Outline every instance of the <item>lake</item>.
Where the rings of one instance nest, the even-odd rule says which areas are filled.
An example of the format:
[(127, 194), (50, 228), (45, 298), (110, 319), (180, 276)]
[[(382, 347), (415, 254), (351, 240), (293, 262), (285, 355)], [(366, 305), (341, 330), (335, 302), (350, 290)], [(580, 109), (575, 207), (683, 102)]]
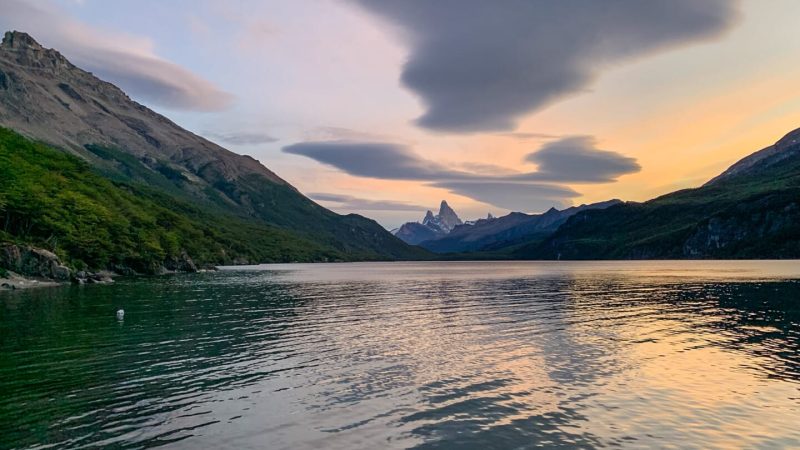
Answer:
[[(634, 262), (455, 262), (268, 265), (230, 268), (211, 273), (120, 280), (112, 285), (76, 286), (0, 293), (0, 448), (142, 448), (162, 445), (179, 449), (347, 449), (416, 448), (433, 449), (651, 447), (800, 447), (800, 261), (638, 261)], [(124, 321), (115, 318), (117, 307), (125, 308)]]

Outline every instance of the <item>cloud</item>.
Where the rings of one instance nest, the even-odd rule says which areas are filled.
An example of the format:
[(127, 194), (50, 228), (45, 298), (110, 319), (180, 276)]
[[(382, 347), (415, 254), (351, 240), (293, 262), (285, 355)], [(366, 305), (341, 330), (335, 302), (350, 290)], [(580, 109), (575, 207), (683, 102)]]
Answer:
[(331, 126), (320, 126), (309, 130), (304, 133), (304, 139), (311, 141), (340, 140), (351, 141), (375, 141), (396, 140), (387, 136), (379, 134), (366, 132), (343, 127)]
[(394, 180), (409, 180), (426, 182), (429, 186), (441, 188), (479, 201), (508, 209), (526, 211), (552, 206), (564, 206), (569, 199), (580, 196), (579, 192), (558, 183), (608, 183), (623, 175), (638, 172), (640, 167), (636, 160), (613, 151), (596, 149), (594, 137), (589, 136), (570, 136), (545, 144), (538, 151), (526, 155), (526, 161), (538, 164), (535, 172), (521, 172), (490, 164), (464, 163), (453, 169), (415, 154), (409, 147), (399, 144), (380, 142), (334, 141), (304, 142), (283, 147), (285, 153), (305, 156), (354, 176)]
[(298, 143), (282, 148), (285, 153), (304, 156), (341, 170), (351, 175), (382, 179), (432, 181), (454, 180), (481, 181), (489, 182), (499, 180), (514, 182), (569, 182), (602, 183), (614, 181), (619, 176), (639, 171), (640, 167), (636, 160), (613, 151), (595, 149), (595, 139), (590, 136), (570, 136), (544, 145), (537, 151), (526, 156), (526, 160), (539, 165), (536, 172), (521, 172), (490, 164), (472, 163), (463, 163), (459, 165), (461, 169), (452, 169), (417, 155), (406, 146), (394, 143), (346, 141), (322, 141)]
[(526, 156), (526, 161), (537, 164), (537, 171), (529, 175), (530, 179), (546, 181), (600, 183), (610, 182), (623, 175), (640, 171), (641, 167), (634, 158), (628, 157), (612, 151), (600, 150), (595, 147), (595, 139), (590, 136), (571, 136), (543, 145), (541, 149)]
[(286, 153), (305, 156), (324, 164), (332, 166), (351, 175), (381, 179), (422, 181), (433, 187), (443, 188), (478, 201), (513, 210), (529, 211), (554, 206), (563, 206), (569, 199), (581, 195), (568, 187), (538, 182), (536, 174), (515, 172), (498, 166), (478, 164), (461, 164), (465, 170), (455, 170), (418, 156), (405, 146), (389, 143), (373, 142), (323, 141), (293, 144), (282, 149)]
[(267, 134), (261, 133), (244, 132), (222, 133), (207, 132), (203, 133), (212, 140), (232, 145), (255, 145), (271, 143), (278, 141), (279, 139)]
[(346, 195), (323, 193), (310, 193), (308, 195), (311, 199), (324, 202), (337, 203), (336, 208), (341, 210), (384, 211), (424, 211), (426, 208), (422, 206), (410, 204), (403, 202), (380, 200), (372, 200), (359, 198)]
[(375, 0), (352, 0), (364, 8), (396, 25), (401, 37), (409, 45), (410, 54), (401, 74), (401, 82), (421, 97), (426, 110), (416, 123), (429, 129), (452, 132), (503, 131), (513, 130), (521, 117), (572, 94), (586, 90), (602, 70), (620, 62), (689, 43), (714, 37), (730, 27), (738, 16), (738, 2), (730, 0), (626, 0), (604, 1), (569, 0), (411, 0), (397, 1)]
[(499, 181), (448, 181), (432, 183), (432, 186), (447, 189), (454, 193), (489, 204), (515, 211), (534, 211), (543, 210), (554, 206), (560, 208), (568, 205), (571, 198), (578, 197), (579, 193), (567, 187), (558, 185), (507, 182)]
[(3, 12), (0, 16), (0, 28), (27, 32), (46, 47), (54, 47), (76, 65), (120, 87), (133, 97), (153, 104), (175, 109), (199, 111), (215, 111), (224, 109), (232, 105), (233, 97), (212, 84), (189, 71), (156, 55), (151, 41), (111, 31), (96, 29), (69, 17), (49, 1), (0, 0), (0, 7)]
[(545, 140), (558, 138), (560, 136), (549, 134), (544, 133), (522, 132), (504, 132), (502, 133), (498, 133), (498, 135), (505, 137), (513, 138), (521, 141), (534, 140)]
[(512, 176), (519, 173), (506, 167), (492, 164), (468, 162), (463, 162), (456, 165), (461, 169), (483, 176), (500, 177)]
[(374, 142), (334, 141), (321, 141), (294, 144), (283, 148), (284, 153), (300, 155), (308, 157), (317, 161), (337, 168), (351, 175), (383, 179), (406, 180), (436, 180), (469, 177), (469, 173), (450, 170), (437, 163), (426, 160), (414, 154), (406, 147), (398, 144)]

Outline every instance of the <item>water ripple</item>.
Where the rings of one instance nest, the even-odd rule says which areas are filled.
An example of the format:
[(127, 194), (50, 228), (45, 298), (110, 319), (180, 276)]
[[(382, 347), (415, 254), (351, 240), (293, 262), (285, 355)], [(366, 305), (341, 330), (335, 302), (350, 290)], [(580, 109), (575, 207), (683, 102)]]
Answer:
[[(0, 294), (0, 448), (299, 448), (442, 448), (749, 447), (800, 447), (800, 290), (800, 266), (796, 262), (506, 263), (491, 262), (304, 265), (250, 267), (216, 273), (121, 281), (113, 285)], [(118, 305), (126, 309), (125, 321), (117, 323), (113, 314)]]

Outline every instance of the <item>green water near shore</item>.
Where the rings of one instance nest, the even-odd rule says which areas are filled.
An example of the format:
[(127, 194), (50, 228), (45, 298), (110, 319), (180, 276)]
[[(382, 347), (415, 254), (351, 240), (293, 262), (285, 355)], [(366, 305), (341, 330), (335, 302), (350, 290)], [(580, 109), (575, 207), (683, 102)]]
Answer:
[[(121, 280), (109, 286), (70, 286), (0, 294), (0, 448), (140, 448), (165, 445), (171, 448), (522, 448), (537, 446), (584, 448), (619, 445), (625, 447), (798, 447), (800, 438), (800, 262), (760, 262), (652, 262), (558, 263), (516, 262), (390, 263), (256, 266), (203, 274)], [(123, 322), (114, 317), (118, 307), (126, 309)]]

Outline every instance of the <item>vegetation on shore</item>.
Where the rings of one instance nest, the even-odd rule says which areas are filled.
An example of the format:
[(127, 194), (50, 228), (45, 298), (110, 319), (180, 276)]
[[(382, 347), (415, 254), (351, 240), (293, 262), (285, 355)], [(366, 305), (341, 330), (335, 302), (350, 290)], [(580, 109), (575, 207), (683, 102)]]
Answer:
[(603, 210), (584, 211), (571, 218), (551, 236), (515, 249), (510, 257), (526, 259), (652, 259), (708, 258), (731, 259), (800, 258), (800, 155), (763, 168), (757, 167), (746, 173), (698, 188), (682, 190), (642, 203), (626, 203)]
[(89, 164), (76, 157), (25, 138), (10, 130), (0, 128), (0, 240), (37, 246), (53, 251), (69, 266), (79, 269), (127, 268), (146, 273), (156, 272), (166, 259), (179, 258), (185, 252), (198, 264), (222, 264), (247, 261), (252, 262), (329, 261), (347, 260), (360, 257), (309, 240), (287, 231), (261, 222), (219, 213), (198, 207), (187, 200), (141, 183), (109, 179), (96, 172)]

